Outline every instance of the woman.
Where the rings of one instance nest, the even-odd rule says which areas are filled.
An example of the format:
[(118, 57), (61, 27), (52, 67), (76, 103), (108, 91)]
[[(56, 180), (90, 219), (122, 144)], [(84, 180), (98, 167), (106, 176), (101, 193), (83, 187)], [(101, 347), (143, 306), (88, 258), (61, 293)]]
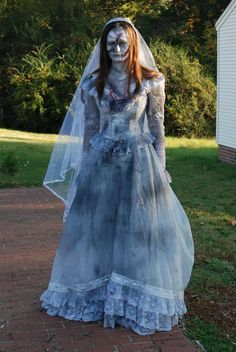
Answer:
[(185, 212), (170, 186), (171, 178), (166, 169), (164, 130), (164, 104), (165, 98), (164, 77), (157, 69), (151, 53), (142, 37), (130, 20), (123, 18), (114, 18), (105, 25), (102, 35), (91, 56), (67, 114), (50, 161), (44, 184), (48, 188), (65, 202), (64, 225), (54, 263), (48, 288), (41, 296), (42, 305), (49, 315), (58, 315), (67, 319), (89, 321), (102, 320), (104, 327), (115, 327), (116, 323), (133, 330), (140, 335), (152, 334), (156, 331), (170, 331), (187, 310), (184, 301), (184, 290), (189, 281), (194, 260), (194, 247), (190, 225)]

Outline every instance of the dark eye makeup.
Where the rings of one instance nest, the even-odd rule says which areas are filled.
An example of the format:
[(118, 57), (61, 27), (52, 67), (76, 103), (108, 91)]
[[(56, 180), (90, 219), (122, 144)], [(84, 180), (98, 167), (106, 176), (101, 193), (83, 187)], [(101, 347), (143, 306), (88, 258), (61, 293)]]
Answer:
[[(125, 41), (121, 41), (117, 43), (119, 43), (119, 45), (123, 45), (123, 46), (128, 44), (129, 43)], [(116, 45), (116, 42), (109, 42), (108, 40), (107, 44), (110, 45)]]

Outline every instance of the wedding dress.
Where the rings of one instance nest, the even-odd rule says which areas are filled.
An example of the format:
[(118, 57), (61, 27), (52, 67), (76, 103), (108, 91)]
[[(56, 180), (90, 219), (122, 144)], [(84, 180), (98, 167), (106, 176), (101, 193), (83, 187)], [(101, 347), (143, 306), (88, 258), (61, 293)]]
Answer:
[[(46, 309), (49, 315), (58, 315), (70, 320), (87, 321), (102, 320), (104, 327), (115, 327), (116, 323), (131, 329), (141, 335), (152, 334), (156, 331), (169, 331), (187, 311), (184, 299), (184, 291), (190, 279), (194, 258), (194, 247), (190, 224), (187, 215), (171, 187), (171, 177), (167, 171), (164, 138), (164, 106), (165, 96), (163, 76), (147, 79), (143, 79), (139, 93), (131, 99), (114, 101), (112, 94), (117, 96), (121, 93), (125, 77), (118, 79), (110, 74), (100, 101), (95, 86), (96, 72), (86, 76), (81, 86), (85, 117), (85, 144), (86, 156), (83, 161), (83, 166), (76, 180), (76, 193), (63, 227), (47, 290), (41, 295), (42, 307)], [(135, 81), (131, 80), (131, 92), (135, 87)], [(148, 130), (144, 128), (146, 113)]]

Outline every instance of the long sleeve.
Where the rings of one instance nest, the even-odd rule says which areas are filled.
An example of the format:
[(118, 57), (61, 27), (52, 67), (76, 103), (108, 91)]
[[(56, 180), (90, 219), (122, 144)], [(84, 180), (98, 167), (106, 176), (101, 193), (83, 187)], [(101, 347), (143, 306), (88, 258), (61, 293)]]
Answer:
[(86, 153), (88, 152), (90, 145), (89, 141), (93, 136), (95, 133), (99, 132), (100, 124), (100, 113), (95, 100), (94, 96), (90, 96), (86, 91), (83, 91), (84, 108), (85, 120), (85, 124), (83, 148), (83, 152)]
[(96, 91), (94, 84), (94, 76), (90, 75), (85, 78), (82, 84), (81, 89), (81, 99), (84, 105), (84, 134), (82, 164), (86, 158), (88, 151), (90, 147), (90, 140), (100, 129), (100, 112), (96, 103), (95, 97)]
[(148, 99), (146, 113), (147, 113), (148, 125), (150, 132), (156, 139), (153, 143), (153, 146), (158, 156), (164, 170), (166, 167), (166, 163), (165, 140), (165, 136), (164, 115), (165, 93), (165, 81), (163, 76), (159, 78), (154, 78), (150, 80), (150, 87), (151, 85), (150, 91), (148, 94)]

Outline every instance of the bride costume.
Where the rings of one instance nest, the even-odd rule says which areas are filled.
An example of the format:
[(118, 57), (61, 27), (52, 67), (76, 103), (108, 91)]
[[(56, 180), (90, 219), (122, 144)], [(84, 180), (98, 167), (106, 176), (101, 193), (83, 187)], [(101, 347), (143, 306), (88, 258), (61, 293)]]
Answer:
[[(67, 113), (55, 144), (43, 185), (65, 202), (65, 207), (63, 228), (56, 254), (47, 290), (40, 297), (42, 307), (52, 316), (58, 315), (70, 320), (87, 321), (103, 320), (103, 327), (115, 327), (116, 323), (124, 327), (131, 329), (140, 335), (152, 334), (156, 331), (169, 331), (187, 311), (184, 299), (184, 290), (189, 282), (194, 261), (194, 245), (189, 221), (185, 212), (170, 185), (172, 181), (166, 167), (164, 136), (164, 119), (165, 81), (163, 76), (142, 80), (139, 93), (121, 104), (110, 97), (111, 89), (115, 88), (119, 89), (123, 78), (110, 74), (100, 101), (95, 85), (95, 81), (99, 67), (100, 38), (91, 55)], [(119, 17), (108, 21), (106, 25), (112, 22), (128, 22), (136, 32), (138, 39), (140, 65), (158, 71), (150, 50), (139, 32), (129, 19)], [(131, 80), (130, 91), (135, 91), (135, 81)]]

